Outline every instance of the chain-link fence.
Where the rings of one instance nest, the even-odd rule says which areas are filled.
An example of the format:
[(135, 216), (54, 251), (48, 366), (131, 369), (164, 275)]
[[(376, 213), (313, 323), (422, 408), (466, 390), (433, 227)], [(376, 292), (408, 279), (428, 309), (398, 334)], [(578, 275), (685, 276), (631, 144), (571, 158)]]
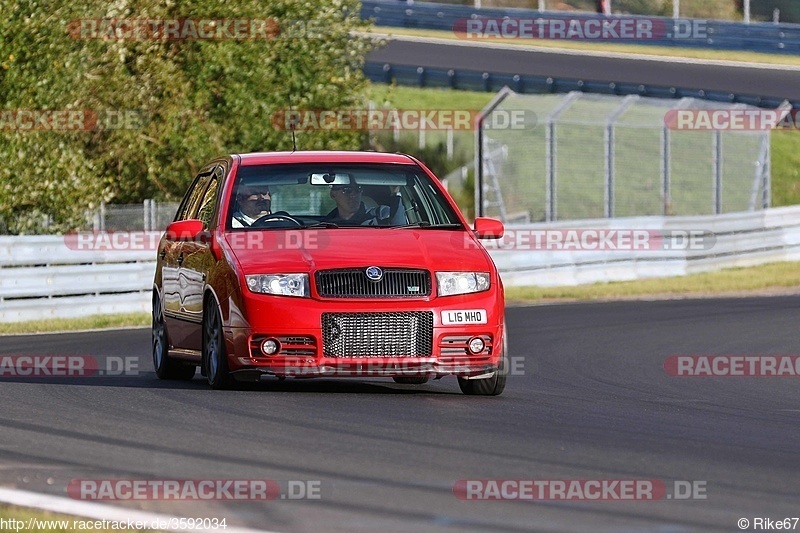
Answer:
[[(689, 98), (671, 100), (631, 96), (602, 95), (573, 92), (566, 95), (520, 95), (504, 88), (487, 108), (485, 124), (491, 124), (492, 114), (509, 115), (523, 110), (526, 117), (535, 116), (517, 127), (498, 128), (482, 127), (476, 134), (476, 164), (478, 169), (476, 199), (480, 215), (497, 217), (507, 222), (525, 222), (660, 215), (699, 215), (758, 210), (770, 206), (769, 131), (758, 121), (744, 122), (744, 127), (712, 128), (703, 120), (723, 114), (729, 118), (729, 125), (740, 126), (735, 117), (761, 116), (762, 110), (741, 104), (729, 104)], [(676, 122), (680, 111), (683, 122)]]
[(146, 200), (140, 204), (101, 204), (99, 208), (88, 217), (87, 228), (97, 231), (162, 231), (173, 221), (180, 203), (170, 202), (159, 203), (154, 200)]

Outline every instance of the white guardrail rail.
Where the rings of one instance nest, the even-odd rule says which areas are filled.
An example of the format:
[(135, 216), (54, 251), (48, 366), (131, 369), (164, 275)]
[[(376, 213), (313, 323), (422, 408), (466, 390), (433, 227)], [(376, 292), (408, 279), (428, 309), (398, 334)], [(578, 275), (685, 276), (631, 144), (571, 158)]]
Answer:
[[(640, 217), (570, 221), (507, 226), (507, 236), (496, 244), (487, 241), (487, 245), (506, 286), (568, 286), (607, 281), (622, 281), (682, 275), (775, 262), (800, 260), (800, 205), (749, 212), (702, 216)], [(577, 249), (569, 244), (568, 230), (586, 231), (611, 238), (612, 246), (620, 242), (610, 231), (615, 230), (625, 235), (646, 232), (649, 236), (645, 247), (623, 246), (613, 249), (606, 243), (593, 249)], [(544, 244), (536, 249), (526, 243), (535, 243), (536, 232), (545, 234), (541, 242), (546, 243), (547, 233), (557, 232), (558, 241), (552, 247)], [(707, 234), (695, 240), (692, 236), (701, 233)]]
[[(732, 267), (750, 266), (772, 262), (800, 260), (800, 205), (753, 212), (706, 216), (620, 218), (511, 225), (507, 226), (507, 237), (497, 241), (484, 241), (496, 263), (506, 286), (534, 285), (559, 286), (683, 275)], [(155, 250), (81, 250), (62, 236), (4, 237), (0, 238), (0, 323), (53, 318), (69, 318), (99, 314), (149, 312), (155, 263)], [(644, 246), (630, 246), (615, 236), (643, 232), (649, 236)], [(570, 229), (574, 235), (600, 237), (577, 245), (569, 236)], [(705, 234), (694, 243), (683, 236)], [(158, 238), (148, 233), (148, 242)], [(548, 234), (557, 235), (548, 242)]]
[[(62, 236), (0, 236), (0, 322), (13, 322), (54, 318), (73, 318), (98, 314), (150, 312), (151, 290), (155, 269), (156, 251), (152, 249), (142, 250), (125, 250), (112, 243), (102, 247), (102, 240), (96, 239), (97, 249), (85, 249), (73, 238)], [(138, 232), (143, 242), (158, 241), (159, 232), (145, 234)]]

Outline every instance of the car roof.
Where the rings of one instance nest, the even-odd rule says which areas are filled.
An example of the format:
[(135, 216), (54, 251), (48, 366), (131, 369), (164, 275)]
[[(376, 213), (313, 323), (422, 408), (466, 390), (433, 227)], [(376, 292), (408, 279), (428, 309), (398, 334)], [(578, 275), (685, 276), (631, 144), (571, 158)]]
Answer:
[(403, 154), (356, 151), (297, 151), (293, 152), (273, 152), (238, 154), (241, 159), (241, 165), (246, 166), (270, 164), (301, 163), (384, 163), (414, 165), (415, 161), (408, 156)]

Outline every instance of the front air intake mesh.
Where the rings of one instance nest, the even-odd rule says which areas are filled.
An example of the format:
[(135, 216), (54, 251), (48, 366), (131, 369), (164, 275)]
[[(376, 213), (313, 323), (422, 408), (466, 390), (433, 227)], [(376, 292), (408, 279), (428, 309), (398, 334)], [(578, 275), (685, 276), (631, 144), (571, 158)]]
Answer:
[(323, 353), (325, 357), (428, 357), (432, 355), (433, 335), (433, 312), (386, 312), (382, 313), (322, 313)]

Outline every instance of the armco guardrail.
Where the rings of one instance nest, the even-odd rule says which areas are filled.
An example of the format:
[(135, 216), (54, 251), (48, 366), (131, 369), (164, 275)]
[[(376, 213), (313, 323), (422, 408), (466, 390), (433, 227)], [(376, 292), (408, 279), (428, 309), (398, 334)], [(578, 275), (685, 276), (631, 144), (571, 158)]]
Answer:
[[(505, 240), (487, 244), (507, 286), (565, 286), (606, 281), (621, 281), (683, 275), (735, 267), (750, 266), (772, 262), (800, 260), (800, 205), (753, 212), (689, 217), (640, 217), (588, 220), (508, 226)], [(608, 246), (596, 246), (603, 249), (585, 249), (597, 245), (596, 241), (585, 247), (570, 245), (565, 233), (569, 230), (601, 232), (627, 230), (644, 231), (651, 235), (648, 245), (637, 250), (630, 246), (612, 249)], [(541, 238), (542, 246), (534, 246), (536, 233), (559, 232), (555, 245), (547, 246), (546, 235)], [(707, 236), (700, 239), (705, 244), (695, 247), (688, 245), (686, 234), (706, 232)]]
[[(788, 54), (800, 54), (800, 24), (747, 23), (713, 20), (702, 21), (704, 30), (698, 37), (690, 38), (681, 37), (680, 31), (676, 32), (673, 19), (662, 17), (641, 17), (661, 24), (668, 29), (661, 38), (624, 41), (633, 44), (689, 47), (726, 50), (734, 50)], [(395, 0), (362, 0), (361, 15), (362, 19), (372, 19), (380, 26), (453, 31), (456, 23), (467, 19), (482, 18), (501, 19), (505, 17), (533, 19), (543, 17), (581, 19), (603, 18), (596, 14), (577, 12), (540, 12), (536, 10), (504, 8), (486, 8), (478, 9), (468, 6), (422, 2), (409, 3)], [(679, 19), (684, 26), (693, 19)]]
[[(739, 266), (749, 266), (771, 262), (800, 260), (800, 205), (745, 213), (692, 217), (651, 217), (590, 220), (508, 226), (506, 239), (499, 241), (485, 241), (506, 285), (554, 286), (682, 275)], [(79, 317), (97, 314), (148, 312), (150, 308), (152, 283), (155, 265), (153, 251), (83, 251), (67, 245), (64, 236), (34, 236), (30, 237), (0, 237), (0, 322)], [(666, 242), (664, 249), (582, 249), (548, 249), (547, 245), (534, 249), (531, 245), (535, 232), (558, 232), (563, 243), (566, 230), (634, 230), (654, 235), (656, 243)], [(658, 236), (681, 236), (691, 232), (705, 232), (713, 236), (713, 244), (702, 249), (684, 248), (681, 242)]]
[[(54, 318), (72, 318), (97, 314), (147, 312), (150, 308), (152, 282), (155, 268), (155, 250), (129, 250), (99, 246), (92, 250), (84, 250), (64, 236), (28, 236), (16, 237), (2, 236), (0, 240), (0, 322), (13, 322)], [(150, 237), (157, 242), (157, 232)]]
[[(370, 62), (364, 65), (365, 74), (372, 82), (423, 87), (435, 87), (477, 91), (488, 91), (497, 92), (506, 86), (521, 94), (568, 93), (574, 91), (599, 94), (620, 95), (636, 95), (648, 97), (680, 99), (686, 97), (726, 103), (739, 103), (772, 109), (781, 105), (786, 100), (779, 98), (770, 98), (719, 91), (714, 91), (629, 83), (601, 82), (589, 80), (559, 78), (450, 69), (440, 69), (417, 66)], [(794, 107), (800, 107), (800, 101), (791, 101)]]

